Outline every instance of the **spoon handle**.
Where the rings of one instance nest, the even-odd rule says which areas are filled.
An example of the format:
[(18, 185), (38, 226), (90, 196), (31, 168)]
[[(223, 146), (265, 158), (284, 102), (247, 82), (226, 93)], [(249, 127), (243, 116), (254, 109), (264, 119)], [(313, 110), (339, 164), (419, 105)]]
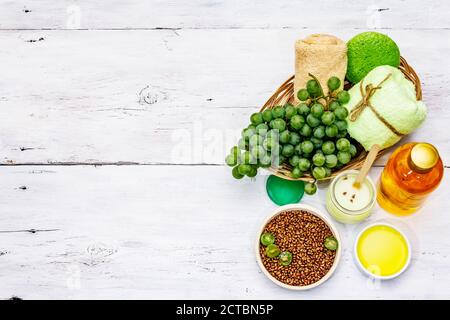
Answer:
[(361, 169), (360, 170), (358, 175), (354, 183), (354, 186), (359, 188), (361, 184), (365, 179), (372, 165), (376, 158), (378, 153), (381, 149), (380, 145), (376, 144), (371, 147), (371, 148), (367, 156)]

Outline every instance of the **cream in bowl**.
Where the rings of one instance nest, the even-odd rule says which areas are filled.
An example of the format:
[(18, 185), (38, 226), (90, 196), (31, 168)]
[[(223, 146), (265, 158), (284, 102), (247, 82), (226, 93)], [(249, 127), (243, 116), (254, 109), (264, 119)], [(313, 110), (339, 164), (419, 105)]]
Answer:
[(332, 221), (317, 209), (303, 204), (280, 206), (265, 220), (257, 236), (255, 248), (257, 261), (264, 274), (277, 285), (292, 290), (303, 290), (310, 289), (319, 285), (325, 281), (332, 275), (338, 264), (341, 252), (339, 234)]
[(356, 170), (346, 170), (338, 175), (331, 183), (327, 191), (326, 204), (327, 209), (331, 216), (340, 222), (349, 224), (361, 222), (371, 214), (376, 198), (376, 189), (370, 177), (366, 177), (360, 187), (355, 187), (354, 183), (359, 172)]
[(395, 278), (404, 272), (407, 268), (410, 262), (411, 256), (411, 249), (410, 244), (406, 236), (399, 230), (390, 224), (384, 223), (376, 223), (368, 226), (361, 231), (357, 237), (355, 244), (354, 251), (355, 259), (358, 267), (367, 275), (373, 278), (384, 280)]

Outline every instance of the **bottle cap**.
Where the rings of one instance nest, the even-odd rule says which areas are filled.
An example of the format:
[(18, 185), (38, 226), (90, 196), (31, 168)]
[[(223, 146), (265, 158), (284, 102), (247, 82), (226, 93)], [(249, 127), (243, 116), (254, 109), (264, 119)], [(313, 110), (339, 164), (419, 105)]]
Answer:
[(280, 178), (274, 175), (270, 175), (266, 182), (266, 190), (269, 197), (275, 204), (282, 206), (282, 205), (298, 203), (302, 198), (304, 194), (304, 182), (300, 180), (288, 180)]
[(436, 148), (432, 145), (428, 143), (418, 143), (411, 149), (411, 158), (412, 164), (420, 170), (424, 170), (424, 171), (432, 169), (436, 165), (439, 160), (439, 154)]

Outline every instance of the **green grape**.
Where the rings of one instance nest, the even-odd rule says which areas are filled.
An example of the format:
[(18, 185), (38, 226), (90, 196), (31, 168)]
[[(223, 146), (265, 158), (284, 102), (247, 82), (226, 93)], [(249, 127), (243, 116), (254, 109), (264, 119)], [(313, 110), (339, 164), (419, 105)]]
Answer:
[(331, 124), (331, 125), (326, 127), (325, 130), (326, 136), (331, 137), (335, 137), (338, 133), (339, 132), (337, 126), (335, 124)]
[(289, 158), (289, 162), (292, 167), (296, 167), (298, 165), (300, 158), (299, 156), (294, 154), (295, 155), (293, 155)]
[(294, 147), (295, 154), (300, 156), (301, 154), (302, 156), (301, 143), (300, 143), (298, 144)]
[(342, 130), (344, 131), (339, 131), (337, 135), (336, 136), (337, 139), (342, 138), (346, 138), (347, 136), (347, 130)]
[(311, 113), (314, 117), (319, 118), (321, 117), (324, 112), (324, 107), (321, 103), (317, 102), (311, 106)]
[(290, 132), (288, 130), (284, 130), (284, 131), (280, 133), (280, 135), (279, 139), (282, 144), (285, 144), (289, 142), (290, 136)]
[(337, 95), (337, 97), (338, 101), (342, 104), (345, 104), (349, 102), (350, 100), (350, 95), (347, 91), (343, 90), (344, 91), (340, 91)]
[(256, 163), (256, 160), (252, 155), (250, 151), (244, 151), (242, 154), (242, 162), (245, 164), (252, 164)]
[(272, 161), (271, 156), (271, 155), (266, 153), (261, 157), (259, 159), (259, 163), (262, 168), (265, 168), (270, 167)]
[(260, 241), (262, 245), (267, 246), (275, 243), (275, 236), (271, 233), (263, 233), (260, 238)]
[(351, 161), (351, 156), (350, 152), (346, 151), (339, 151), (337, 154), (338, 161), (344, 165)]
[(313, 177), (317, 180), (324, 179), (326, 176), (326, 172), (325, 168), (318, 166), (320, 167), (314, 167), (312, 171), (312, 173)]
[(327, 80), (327, 85), (330, 91), (334, 91), (338, 89), (340, 87), (341, 83), (340, 79), (334, 76)]
[(284, 118), (285, 114), (285, 111), (283, 107), (281, 106), (277, 106), (273, 108), (272, 113), (274, 119), (280, 118)]
[(335, 109), (334, 113), (337, 119), (341, 120), (345, 120), (347, 118), (348, 114), (348, 110), (344, 107), (341, 106)]
[(252, 168), (250, 164), (240, 164), (237, 166), (239, 174), (244, 175), (242, 176), (249, 174), (252, 169)]
[(286, 124), (284, 120), (280, 118), (278, 118), (273, 120), (273, 124), (272, 128), (279, 131), (280, 132), (284, 131), (286, 128)]
[(300, 131), (300, 135), (306, 137), (310, 137), (312, 134), (312, 129), (308, 124), (304, 124), (301, 128)]
[(282, 266), (289, 266), (291, 264), (292, 260), (292, 253), (291, 253), (287, 251), (283, 251), (279, 256), (279, 261)]
[(238, 146), (233, 146), (230, 150), (230, 155), (232, 155), (236, 157), (239, 157), (240, 155), (240, 151)]
[(331, 141), (325, 141), (322, 146), (322, 150), (325, 155), (333, 154), (335, 151), (335, 144)]
[(335, 116), (333, 112), (329, 111), (326, 111), (322, 114), (321, 119), (321, 120), (324, 125), (331, 125), (335, 120)]
[(344, 120), (338, 120), (333, 123), (337, 126), (339, 131), (343, 131), (347, 129), (347, 125), (348, 126), (346, 121)]
[(301, 101), (305, 101), (309, 98), (309, 94), (307, 90), (305, 89), (300, 89), (297, 93), (297, 98)]
[(333, 154), (327, 154), (325, 157), (325, 166), (328, 168), (332, 168), (336, 167), (336, 166), (338, 162), (337, 156)]
[(265, 138), (257, 134), (256, 134), (252, 136), (251, 135), (249, 142), (250, 147), (261, 145), (263, 144), (264, 139)]
[(286, 119), (290, 119), (295, 115), (297, 114), (297, 110), (294, 106), (289, 104), (285, 108), (285, 115)]
[(250, 118), (251, 123), (256, 126), (259, 124), (263, 123), (263, 118), (261, 113), (257, 112), (258, 113), (253, 113)]
[(325, 157), (324, 155), (320, 153), (317, 153), (313, 156), (312, 160), (313, 164), (318, 167), (322, 167), (325, 163)]
[(350, 153), (352, 157), (356, 156), (357, 152), (357, 149), (355, 145), (351, 144), (349, 150)]
[(298, 109), (297, 112), (299, 115), (307, 116), (310, 112), (310, 108), (306, 103), (302, 103), (298, 105), (297, 108)]
[(236, 166), (238, 162), (238, 158), (234, 154), (230, 154), (226, 156), (225, 161), (228, 166), (232, 167)]
[(291, 144), (287, 144), (282, 147), (282, 155), (285, 157), (289, 157), (293, 155), (294, 153), (294, 146), (290, 145)]
[(258, 146), (253, 146), (251, 149), (251, 154), (254, 159), (259, 159), (263, 157), (266, 153), (266, 151), (263, 147), (262, 145), (256, 145)]
[(329, 106), (329, 110), (332, 111), (336, 111), (334, 110), (340, 106), (339, 102), (338, 102), (334, 100), (330, 102), (328, 108)]
[(317, 187), (315, 183), (306, 183), (304, 188), (304, 192), (309, 195), (312, 195), (316, 193), (317, 189)]
[(312, 152), (314, 150), (314, 146), (312, 142), (307, 140), (301, 143), (301, 147), (302, 153), (303, 153), (307, 154)]
[(266, 153), (266, 154), (259, 158), (259, 162), (258, 162), (262, 169), (263, 168), (269, 168), (272, 163), (272, 156), (270, 154)]
[(291, 174), (292, 178), (297, 179), (303, 176), (303, 172), (297, 167), (294, 167), (292, 171), (291, 170)]
[(256, 128), (245, 128), (242, 132), (242, 137), (246, 140), (244, 141), (248, 142), (252, 136), (256, 134)]
[(338, 248), (338, 242), (335, 237), (331, 236), (330, 236), (325, 239), (324, 244), (325, 248), (332, 251), (336, 251)]
[(238, 145), (239, 149), (244, 150), (246, 150), (247, 146), (248, 146), (245, 140), (243, 139), (245, 138), (241, 138), (240, 140), (239, 138)]
[(266, 150), (271, 151), (272, 151), (273, 146), (277, 145), (278, 142), (277, 142), (276, 138), (272, 137), (273, 136), (266, 135), (266, 136), (263, 142), (263, 146)]
[(311, 112), (307, 117), (306, 120), (308, 124), (311, 128), (314, 128), (320, 125), (321, 124), (321, 120), (320, 119), (315, 117)]
[(240, 166), (235, 166), (232, 170), (232, 176), (237, 179), (241, 179), (245, 176), (241, 174), (241, 172), (240, 174), (238, 169), (239, 167)]
[[(313, 144), (315, 149), (320, 149), (322, 147), (323, 141), (322, 139), (314, 137), (311, 137), (310, 140)], [(317, 152), (319, 152), (318, 150)]]
[(301, 139), (300, 135), (296, 132), (290, 132), (290, 134), (289, 143), (293, 145), (298, 145), (300, 143)]
[(268, 125), (264, 123), (262, 123), (256, 126), (256, 134), (262, 135), (262, 136), (266, 135), (269, 129)]
[(350, 147), (350, 141), (348, 139), (344, 138), (341, 138), (337, 140), (336, 144), (336, 148), (340, 151), (349, 151)]
[(305, 120), (303, 116), (299, 115), (294, 115), (290, 120), (290, 126), (294, 129), (299, 130), (305, 124)]
[(322, 125), (317, 127), (313, 130), (313, 136), (316, 138), (321, 139), (325, 137), (325, 126)]
[(266, 252), (267, 257), (271, 258), (275, 258), (276, 257), (280, 254), (280, 250), (277, 245), (273, 244), (271, 244), (267, 246), (266, 249), (265, 254)]
[(302, 172), (308, 171), (311, 165), (311, 163), (309, 159), (304, 158), (300, 158), (298, 165), (298, 167)]
[(307, 91), (311, 97), (315, 98), (321, 96), (323, 93), (319, 83), (314, 79), (311, 79), (307, 81), (306, 87)]
[(265, 122), (270, 122), (273, 118), (272, 111), (271, 109), (267, 109), (263, 111), (262, 115)]
[(247, 176), (251, 178), (255, 177), (257, 174), (257, 166), (251, 166), (251, 168), (250, 172), (247, 173)]

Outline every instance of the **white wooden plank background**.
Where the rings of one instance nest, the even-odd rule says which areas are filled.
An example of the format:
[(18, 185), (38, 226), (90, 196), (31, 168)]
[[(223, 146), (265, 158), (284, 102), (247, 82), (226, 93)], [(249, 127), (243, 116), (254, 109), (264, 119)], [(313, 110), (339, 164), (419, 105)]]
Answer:
[[(446, 201), (450, 181), (447, 177), (420, 213), (405, 219), (394, 219), (407, 225), (414, 235), (415, 252), (412, 268), (399, 279), (378, 285), (369, 282), (353, 266), (350, 250), (357, 227), (339, 225), (346, 247), (343, 261), (335, 276), (321, 288), (305, 293), (287, 292), (272, 285), (259, 271), (253, 256), (253, 239), (261, 221), (274, 207), (264, 194), (264, 176), (252, 181), (233, 181), (228, 168), (222, 165), (225, 151), (235, 142), (233, 137), (247, 121), (248, 115), (259, 107), (277, 86), (293, 72), (293, 42), (309, 33), (329, 32), (346, 39), (363, 30), (378, 27), (397, 41), (403, 54), (422, 77), (424, 99), (430, 112), (426, 123), (408, 139), (429, 141), (437, 145), (447, 166), (450, 161), (449, 124), (450, 80), (447, 53), (450, 48), (450, 4), (446, 1), (313, 1), (248, 1), (146, 1), (0, 1), (0, 174), (1, 205), (0, 230), (0, 299), (15, 296), (26, 298), (263, 298), (313, 299), (318, 298), (450, 298), (449, 249), (444, 240), (450, 225)], [(324, 186), (316, 197), (305, 198), (304, 202), (323, 207)], [(180, 154), (172, 147), (193, 144), (195, 152)], [(379, 209), (371, 219), (392, 218)], [(374, 168), (371, 175), (376, 179), (382, 168)], [(208, 140), (213, 133), (219, 134), (218, 139)]]

